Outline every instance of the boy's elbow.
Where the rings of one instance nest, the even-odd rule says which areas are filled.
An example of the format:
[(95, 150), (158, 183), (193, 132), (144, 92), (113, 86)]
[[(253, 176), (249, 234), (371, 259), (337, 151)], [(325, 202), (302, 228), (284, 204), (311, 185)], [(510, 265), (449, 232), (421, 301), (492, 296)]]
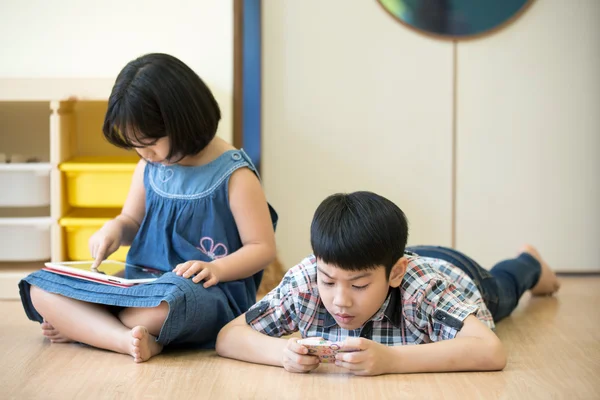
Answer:
[(216, 352), (220, 356), (228, 358), (239, 358), (240, 350), (244, 348), (246, 339), (248, 335), (248, 332), (253, 330), (245, 323), (245, 314), (242, 314), (224, 326), (220, 331), (217, 336), (215, 347)]
[(217, 336), (216, 342), (215, 349), (218, 355), (222, 357), (229, 357), (228, 351), (231, 347), (227, 343), (230, 332), (233, 327), (232, 321), (221, 329)]
[(507, 354), (503, 344), (496, 336), (489, 345), (489, 350), (485, 359), (485, 370), (496, 371), (502, 370), (506, 367), (507, 361)]
[(227, 355), (226, 345), (224, 343), (223, 345), (223, 340), (221, 338), (221, 334), (219, 334), (217, 338), (215, 350), (216, 350), (216, 352), (219, 356), (228, 358)]

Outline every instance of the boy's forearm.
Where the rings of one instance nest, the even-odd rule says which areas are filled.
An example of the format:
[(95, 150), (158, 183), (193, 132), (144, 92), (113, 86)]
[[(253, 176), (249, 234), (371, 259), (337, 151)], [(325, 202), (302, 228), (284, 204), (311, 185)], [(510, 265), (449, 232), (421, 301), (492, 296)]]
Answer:
[(506, 356), (502, 345), (499, 340), (492, 341), (476, 337), (461, 337), (439, 342), (417, 345), (409, 345), (390, 347), (390, 373), (450, 372), (455, 371), (483, 371), (502, 370), (506, 364)]
[(219, 273), (219, 278), (221, 282), (226, 282), (240, 279), (244, 279), (251, 276), (267, 267), (269, 263), (275, 259), (275, 247), (268, 244), (260, 243), (250, 244), (245, 245), (235, 252), (221, 259), (212, 262), (218, 265)]
[(280, 338), (267, 336), (254, 330), (245, 323), (245, 315), (241, 315), (222, 329), (218, 335), (216, 348), (217, 352), (220, 356), (255, 363), (283, 367), (282, 360), (283, 352), (287, 344), (287, 340)]

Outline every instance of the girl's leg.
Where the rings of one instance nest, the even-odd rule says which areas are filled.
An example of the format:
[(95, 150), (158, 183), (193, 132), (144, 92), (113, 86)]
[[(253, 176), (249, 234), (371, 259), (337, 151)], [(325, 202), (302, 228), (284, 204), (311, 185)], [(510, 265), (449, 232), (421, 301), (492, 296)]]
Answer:
[(73, 341), (65, 335), (60, 332), (53, 326), (49, 322), (44, 319), (41, 325), (43, 335), (47, 337), (52, 343), (69, 343)]
[(33, 305), (43, 318), (50, 322), (51, 326), (64, 337), (96, 347), (126, 354), (131, 354), (136, 362), (143, 362), (162, 351), (162, 345), (158, 344), (153, 337), (143, 325), (130, 328), (126, 326), (104, 306), (80, 301), (44, 291), (32, 285), (30, 293)]
[(132, 335), (134, 338), (134, 346), (133, 353), (134, 359), (141, 359), (153, 357), (153, 352), (156, 347), (160, 346), (159, 353), (162, 349), (162, 345), (158, 345), (156, 340), (165, 321), (169, 312), (169, 305), (165, 302), (161, 302), (159, 306), (151, 308), (126, 308), (119, 312), (118, 317), (123, 325), (132, 329)]
[(141, 325), (145, 326), (150, 334), (156, 337), (158, 337), (169, 312), (169, 308), (168, 303), (162, 301), (159, 306), (151, 308), (125, 308), (118, 313), (118, 319), (127, 327), (132, 328)]

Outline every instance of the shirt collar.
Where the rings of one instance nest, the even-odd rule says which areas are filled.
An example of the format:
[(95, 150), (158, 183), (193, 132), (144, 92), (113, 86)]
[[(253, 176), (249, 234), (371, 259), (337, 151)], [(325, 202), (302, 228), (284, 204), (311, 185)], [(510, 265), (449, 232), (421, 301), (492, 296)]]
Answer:
[(384, 314), (388, 319), (395, 327), (400, 328), (402, 317), (402, 299), (400, 287), (395, 288), (391, 288), (390, 293), (388, 297), (388, 303), (385, 310)]
[(329, 313), (323, 303), (321, 301), (321, 308), (322, 306), (325, 314), (324, 321), (324, 325), (323, 323), (324, 328), (330, 328), (335, 325), (337, 324), (334, 317)]

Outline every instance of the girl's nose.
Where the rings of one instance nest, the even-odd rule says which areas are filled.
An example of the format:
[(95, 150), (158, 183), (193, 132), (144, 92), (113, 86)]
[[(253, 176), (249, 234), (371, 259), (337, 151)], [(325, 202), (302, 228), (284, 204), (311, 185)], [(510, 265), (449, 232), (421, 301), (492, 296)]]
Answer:
[(147, 160), (151, 160), (153, 159), (154, 153), (150, 150), (146, 148), (138, 148), (136, 150), (141, 157)]

